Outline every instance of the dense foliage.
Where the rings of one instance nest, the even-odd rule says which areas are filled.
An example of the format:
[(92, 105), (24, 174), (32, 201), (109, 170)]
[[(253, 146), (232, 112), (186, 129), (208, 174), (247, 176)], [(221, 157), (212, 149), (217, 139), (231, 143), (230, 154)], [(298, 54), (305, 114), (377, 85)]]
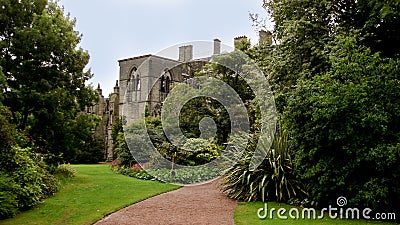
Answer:
[(72, 163), (97, 163), (103, 161), (105, 157), (104, 154), (105, 144), (103, 140), (93, 135), (93, 132), (96, 128), (101, 122), (100, 118), (96, 115), (90, 114), (82, 114), (82, 113), (75, 117), (75, 119), (70, 121), (66, 135), (67, 140), (65, 140), (66, 144), (64, 151), (62, 152), (62, 156), (65, 161)]
[(320, 1), (308, 0), (297, 1), (277, 0), (265, 0), (264, 5), (275, 23), (273, 32), (276, 45), (266, 58), (272, 61), (266, 68), (275, 92), (278, 110), (282, 115), (283, 126), (289, 133), (295, 153), (298, 176), (307, 184), (310, 197), (322, 205), (333, 204), (339, 196), (346, 196), (352, 206), (363, 207), (371, 207), (378, 210), (389, 207), (398, 208), (400, 186), (399, 179), (400, 173), (398, 165), (400, 160), (399, 117), (400, 108), (399, 95), (400, 91), (399, 72), (399, 44), (400, 34), (399, 25), (400, 5), (398, 1), (362, 1), (350, 0), (336, 1), (324, 0)]
[(78, 47), (81, 37), (78, 32), (74, 30), (75, 21), (64, 15), (64, 11), (56, 3), (43, 0), (1, 0), (0, 5), (0, 166), (0, 218), (5, 218), (13, 216), (20, 210), (26, 209), (36, 205), (43, 199), (54, 194), (59, 189), (59, 176), (72, 176), (65, 167), (57, 168), (58, 164), (63, 161), (74, 162), (96, 162), (103, 158), (102, 144), (93, 137), (92, 131), (99, 122), (96, 117), (81, 113), (85, 107), (91, 105), (96, 98), (95, 92), (84, 83), (93, 75), (84, 69), (90, 57), (87, 52)]
[(325, 74), (319, 75), (310, 80), (300, 82), (293, 92), (293, 97), (289, 101), (283, 117), (287, 126), (292, 132), (293, 137), (298, 148), (297, 157), (298, 165), (304, 179), (312, 181), (309, 187), (311, 194), (322, 203), (330, 203), (339, 196), (347, 196), (352, 204), (376, 208), (397, 205), (400, 188), (399, 176), (400, 150), (400, 85), (398, 76), (400, 73), (399, 60), (382, 58), (378, 53), (372, 54), (368, 47), (357, 45), (356, 39), (352, 38), (341, 37), (331, 51), (330, 58), (332, 65), (331, 69)]
[(296, 177), (295, 169), (294, 152), (290, 147), (287, 132), (279, 127), (275, 135), (271, 149), (266, 149), (265, 145), (263, 150), (267, 151), (267, 155), (263, 162), (259, 167), (252, 171), (249, 170), (249, 165), (257, 144), (257, 134), (254, 134), (246, 150), (236, 165), (226, 173), (224, 183), (224, 192), (230, 197), (245, 201), (274, 201), (285, 202), (295, 197), (299, 198), (307, 196), (303, 186)]
[(58, 189), (58, 183), (54, 176), (49, 173), (42, 161), (39, 154), (34, 153), (30, 147), (20, 147), (16, 143), (27, 143), (27, 141), (17, 130), (14, 125), (9, 123), (10, 118), (10, 114), (8, 110), (0, 106), (0, 162), (2, 166), (0, 169), (0, 180), (2, 181), (0, 187), (0, 218), (5, 218), (13, 216), (18, 212), (18, 209), (24, 209), (36, 205), (43, 198), (53, 195)]
[(19, 130), (27, 132), (36, 145), (40, 147), (43, 152), (63, 157), (68, 161), (73, 161), (71, 152), (75, 152), (86, 147), (84, 145), (85, 141), (80, 141), (81, 130), (89, 125), (76, 120), (77, 114), (94, 101), (96, 97), (95, 92), (89, 87), (85, 86), (85, 82), (92, 77), (90, 71), (84, 71), (89, 59), (88, 53), (78, 47), (81, 37), (78, 32), (74, 30), (75, 21), (64, 15), (64, 11), (56, 3), (39, 0), (20, 1), (14, 0), (5, 0), (0, 2), (0, 65), (6, 78), (6, 85), (3, 89), (4, 105), (8, 107), (12, 115), (11, 120)]
[[(322, 206), (330, 204), (335, 205), (338, 196), (345, 196), (349, 201), (349, 205), (356, 207), (370, 207), (376, 210), (399, 210), (400, 174), (399, 166), (400, 160), (400, 113), (399, 46), (400, 32), (399, 27), (400, 5), (398, 1), (362, 1), (350, 0), (336, 1), (324, 0), (320, 1), (310, 0), (293, 1), (287, 0), (264, 0), (264, 6), (268, 15), (274, 22), (273, 35), (274, 44), (270, 46), (260, 45), (245, 49), (246, 53), (257, 62), (268, 78), (273, 88), (281, 126), (277, 130), (278, 137), (285, 134), (284, 151), (276, 151), (273, 146), (270, 153), (261, 166), (254, 171), (248, 170), (246, 166), (246, 155), (229, 172), (225, 180), (227, 193), (233, 197), (245, 200), (287, 200), (294, 196), (301, 199), (305, 195), (297, 195), (276, 185), (276, 177), (281, 176), (290, 179), (281, 184), (298, 183), (298, 193), (308, 192), (310, 199)], [(272, 168), (286, 168), (273, 177)], [(274, 156), (277, 152), (286, 161), (274, 161)], [(250, 17), (257, 23), (264, 21), (253, 15)], [(262, 24), (255, 24), (259, 27), (266, 27)]]
[[(196, 138), (189, 138), (185, 146), (186, 149), (193, 149), (192, 151), (186, 150), (181, 150), (169, 142), (163, 131), (162, 125), (160, 117), (150, 118), (152, 117), (146, 117), (146, 126), (147, 132), (154, 146), (160, 153), (164, 157), (169, 160), (174, 164), (187, 165), (201, 165), (211, 161), (219, 156), (222, 147), (213, 141), (210, 145), (207, 145), (208, 141), (204, 139)], [(152, 158), (147, 155), (145, 151), (143, 153), (135, 153), (136, 160), (132, 155), (127, 143), (133, 143), (140, 148), (148, 148), (148, 145), (142, 140), (146, 140), (147, 134), (139, 133), (134, 131), (141, 129), (140, 122), (136, 123), (133, 123), (128, 126), (126, 126), (123, 132), (122, 127), (119, 123), (115, 123), (115, 128), (114, 130), (117, 138), (115, 144), (115, 152), (118, 161), (118, 165), (125, 168), (131, 167), (137, 163), (137, 161), (141, 162), (140, 158), (147, 159)], [(116, 127), (120, 125), (120, 129)], [(188, 124), (187, 124), (189, 126), (193, 126)]]

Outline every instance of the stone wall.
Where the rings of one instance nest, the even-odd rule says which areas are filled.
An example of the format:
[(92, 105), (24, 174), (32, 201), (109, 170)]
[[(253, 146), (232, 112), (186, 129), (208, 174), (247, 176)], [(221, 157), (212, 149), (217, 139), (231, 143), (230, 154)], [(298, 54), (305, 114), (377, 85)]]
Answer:
[[(201, 71), (202, 67), (212, 58), (206, 58), (199, 60), (193, 60), (193, 46), (189, 45), (179, 47), (179, 54), (177, 60), (162, 57), (154, 55), (146, 55), (119, 60), (119, 79), (114, 87), (114, 91), (108, 98), (104, 98), (99, 84), (97, 91), (99, 95), (99, 101), (92, 106), (88, 108), (88, 112), (96, 114), (102, 118), (102, 122), (95, 132), (96, 136), (103, 139), (106, 144), (105, 155), (106, 160), (110, 161), (114, 159), (112, 133), (112, 129), (115, 119), (124, 117), (128, 124), (143, 117), (146, 105), (151, 116), (157, 116), (161, 115), (162, 103), (168, 95), (171, 85), (182, 82), (194, 76), (195, 72)], [(265, 44), (272, 45), (272, 33), (260, 30), (260, 45)], [(218, 39), (214, 39), (213, 54), (217, 55), (221, 54), (221, 41)], [(234, 39), (235, 46), (244, 40), (248, 40), (246, 36), (239, 36)]]

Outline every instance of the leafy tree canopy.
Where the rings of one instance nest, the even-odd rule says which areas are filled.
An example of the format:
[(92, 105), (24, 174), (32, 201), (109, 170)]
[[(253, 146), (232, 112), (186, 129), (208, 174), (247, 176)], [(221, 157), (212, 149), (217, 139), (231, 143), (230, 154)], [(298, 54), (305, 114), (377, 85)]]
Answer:
[(93, 102), (97, 96), (90, 87), (85, 86), (85, 82), (93, 76), (89, 71), (84, 71), (89, 59), (89, 54), (78, 46), (82, 36), (74, 30), (75, 20), (65, 15), (63, 10), (56, 3), (43, 0), (5, 0), (0, 2), (0, 65), (7, 80), (7, 87), (4, 94), (4, 105), (8, 107), (12, 114), (12, 120), (20, 130), (28, 131), (38, 145), (57, 155), (69, 149), (67, 138), (80, 138), (67, 127), (74, 123), (77, 113)]
[(338, 196), (347, 196), (350, 204), (378, 208), (388, 207), (397, 205), (400, 186), (398, 179), (400, 173), (397, 166), (400, 158), (399, 113), (399, 48), (400, 29), (399, 22), (400, 9), (398, 0), (381, 1), (369, 0), (302, 0), (298, 1), (282, 0), (264, 0), (264, 5), (275, 22), (273, 33), (277, 42), (267, 59), (271, 59), (271, 65), (266, 67), (275, 91), (277, 107), (282, 117), (283, 128), (288, 130), (293, 142), (300, 177), (308, 184), (311, 197), (323, 204), (333, 203)]

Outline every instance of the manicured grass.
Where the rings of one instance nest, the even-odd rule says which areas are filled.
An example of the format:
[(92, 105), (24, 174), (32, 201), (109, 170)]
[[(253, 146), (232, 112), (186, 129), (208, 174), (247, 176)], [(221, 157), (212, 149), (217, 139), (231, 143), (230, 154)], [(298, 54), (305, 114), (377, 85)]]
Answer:
[(141, 180), (121, 175), (114, 174), (110, 169), (108, 165), (74, 165), (77, 171), (77, 176), (68, 181), (55, 196), (45, 200), (42, 204), (31, 210), (21, 213), (14, 218), (0, 221), (0, 225), (7, 224), (36, 224), (40, 225), (49, 224), (91, 224), (101, 219), (106, 215), (132, 204), (146, 199), (155, 195), (170, 191), (179, 188), (178, 186), (151, 181)]
[[(287, 211), (285, 215), (287, 215), (289, 219), (283, 220), (278, 218), (276, 211), (273, 215), (273, 219), (270, 219), (269, 212), (266, 219), (262, 220), (258, 218), (257, 213), (259, 208), (264, 208), (264, 203), (260, 202), (256, 202), (244, 203), (241, 202), (235, 209), (234, 220), (236, 225), (245, 225), (249, 224), (256, 225), (274, 224), (295, 225), (302, 224), (306, 225), (311, 224), (334, 225), (354, 225), (377, 224), (386, 225), (397, 224), (395, 223), (385, 223), (377, 221), (356, 220), (336, 219), (330, 219), (329, 215), (325, 215), (324, 219), (304, 219), (297, 219), (295, 220), (290, 218), (288, 212), (291, 208), (291, 206), (284, 204), (273, 203), (273, 202), (268, 203), (268, 212), (271, 208), (275, 208), (277, 210), (282, 207), (286, 209)], [(301, 210), (299, 207), (300, 216), (301, 218)], [(317, 215), (321, 215), (319, 211)]]

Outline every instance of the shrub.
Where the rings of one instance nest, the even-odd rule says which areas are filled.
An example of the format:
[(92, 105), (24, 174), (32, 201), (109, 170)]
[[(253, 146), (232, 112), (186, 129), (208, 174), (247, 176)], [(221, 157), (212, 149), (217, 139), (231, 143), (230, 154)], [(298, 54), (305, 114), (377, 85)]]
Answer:
[(146, 180), (155, 180), (155, 178), (149, 174), (144, 170), (137, 164), (132, 165), (134, 166), (128, 167), (116, 167), (112, 166), (112, 169), (115, 173), (120, 174), (131, 177)]
[(11, 172), (10, 175), (15, 183), (16, 183), (20, 186), (13, 192), (18, 196), (18, 204), (19, 208), (24, 209), (31, 207), (37, 204), (40, 200), (42, 193), (41, 187), (42, 181), (42, 173), (41, 175), (42, 170), (35, 162), (30, 156), (31, 150), (30, 148), (22, 148), (15, 146), (12, 149), (14, 157), (10, 159), (10, 163), (14, 164), (14, 168)]
[[(125, 140), (125, 136), (123, 132), (119, 132), (117, 136), (116, 142), (116, 146), (114, 152), (114, 154), (117, 156), (118, 162), (119, 160), (118, 164), (125, 167), (129, 167), (133, 165), (136, 162), (134, 158), (131, 153)], [(137, 142), (132, 142), (135, 143)]]
[(308, 188), (313, 199), (318, 201), (322, 205), (335, 204), (336, 199), (340, 196), (345, 196), (349, 201), (349, 206), (376, 208), (399, 207), (400, 197), (400, 116), (400, 88), (399, 77), (400, 71), (399, 60), (382, 58), (378, 53), (372, 54), (369, 48), (358, 45), (356, 39), (340, 37), (331, 50), (330, 59), (332, 66), (330, 71), (307, 81), (301, 82), (290, 96), (285, 111), (283, 121), (293, 137), (299, 171), (303, 180), (309, 184)]
[(111, 163), (111, 168), (115, 173), (120, 174), (131, 177), (146, 180), (157, 180), (162, 182), (171, 183), (186, 184), (190, 184), (198, 182), (212, 179), (220, 175), (221, 171), (217, 168), (211, 167), (212, 168), (204, 167), (195, 170), (193, 168), (187, 169), (188, 168), (169, 169), (161, 168), (163, 169), (152, 170), (150, 174), (141, 168), (139, 164), (135, 164), (130, 167), (116, 166), (115, 163)]
[(41, 199), (49, 197), (54, 195), (59, 189), (59, 180), (54, 176), (44, 169), (43, 169), (40, 171), (41, 177), (40, 176), (41, 181), (40, 185), (41, 191)]
[(203, 167), (198, 169), (188, 168), (190, 169), (185, 168), (173, 169), (173, 170), (162, 168), (164, 169), (159, 169), (151, 171), (151, 174), (155, 176), (156, 179), (162, 181), (162, 182), (182, 184), (191, 184), (208, 180), (212, 179), (220, 175), (221, 171), (217, 168), (213, 167)]
[(119, 169), (117, 168), (121, 167), (120, 160), (116, 159), (117, 160), (114, 160), (108, 164), (112, 165), (111, 166), (111, 168), (113, 171)]
[(26, 209), (35, 205), (43, 198), (53, 195), (58, 189), (58, 181), (44, 168), (45, 166), (40, 157), (29, 147), (23, 148), (18, 146), (18, 144), (25, 145), (27, 141), (24, 139), (22, 134), (17, 131), (13, 125), (9, 123), (10, 117), (8, 110), (4, 107), (0, 107), (0, 180), (0, 217), (5, 218), (10, 217), (15, 215), (19, 209)]
[(58, 189), (58, 183), (55, 177), (39, 165), (38, 158), (31, 150), (30, 148), (23, 148), (16, 146), (14, 146), (9, 149), (7, 157), (8, 161), (8, 169), (4, 171), (10, 178), (15, 185), (11, 193), (16, 196), (18, 204), (17, 205), (19, 209), (26, 209), (35, 205), (43, 198), (53, 195)]
[(4, 173), (0, 171), (0, 219), (3, 219), (15, 216), (18, 211), (18, 202), (16, 194), (12, 191), (18, 188), (18, 186), (15, 182)]
[(179, 150), (179, 157), (177, 163), (184, 165), (188, 165), (193, 166), (202, 165), (210, 162), (218, 157), (223, 147), (217, 145), (214, 140), (209, 140), (198, 138), (189, 138), (184, 145), (184, 149)]
[(13, 169), (13, 164), (11, 164), (9, 159), (14, 157), (14, 153), (11, 148), (11, 146), (13, 146), (17, 144), (17, 136), (21, 136), (17, 131), (15, 127), (10, 123), (11, 119), (11, 113), (7, 108), (0, 105), (0, 163), (1, 167), (0, 170), (7, 171), (9, 171)]
[(301, 184), (295, 175), (294, 166), (294, 153), (288, 144), (288, 135), (286, 131), (280, 128), (277, 129), (271, 149), (264, 149), (268, 154), (260, 166), (253, 171), (248, 170), (253, 155), (252, 154), (257, 144), (258, 138), (255, 134), (250, 140), (250, 144), (236, 165), (227, 172), (224, 179), (224, 192), (230, 197), (241, 200), (248, 201), (276, 201), (287, 201), (291, 198), (304, 196), (306, 194)]
[(57, 176), (59, 176), (67, 178), (75, 177), (77, 172), (76, 171), (74, 167), (73, 167), (69, 164), (59, 164), (55, 170), (54, 174)]

